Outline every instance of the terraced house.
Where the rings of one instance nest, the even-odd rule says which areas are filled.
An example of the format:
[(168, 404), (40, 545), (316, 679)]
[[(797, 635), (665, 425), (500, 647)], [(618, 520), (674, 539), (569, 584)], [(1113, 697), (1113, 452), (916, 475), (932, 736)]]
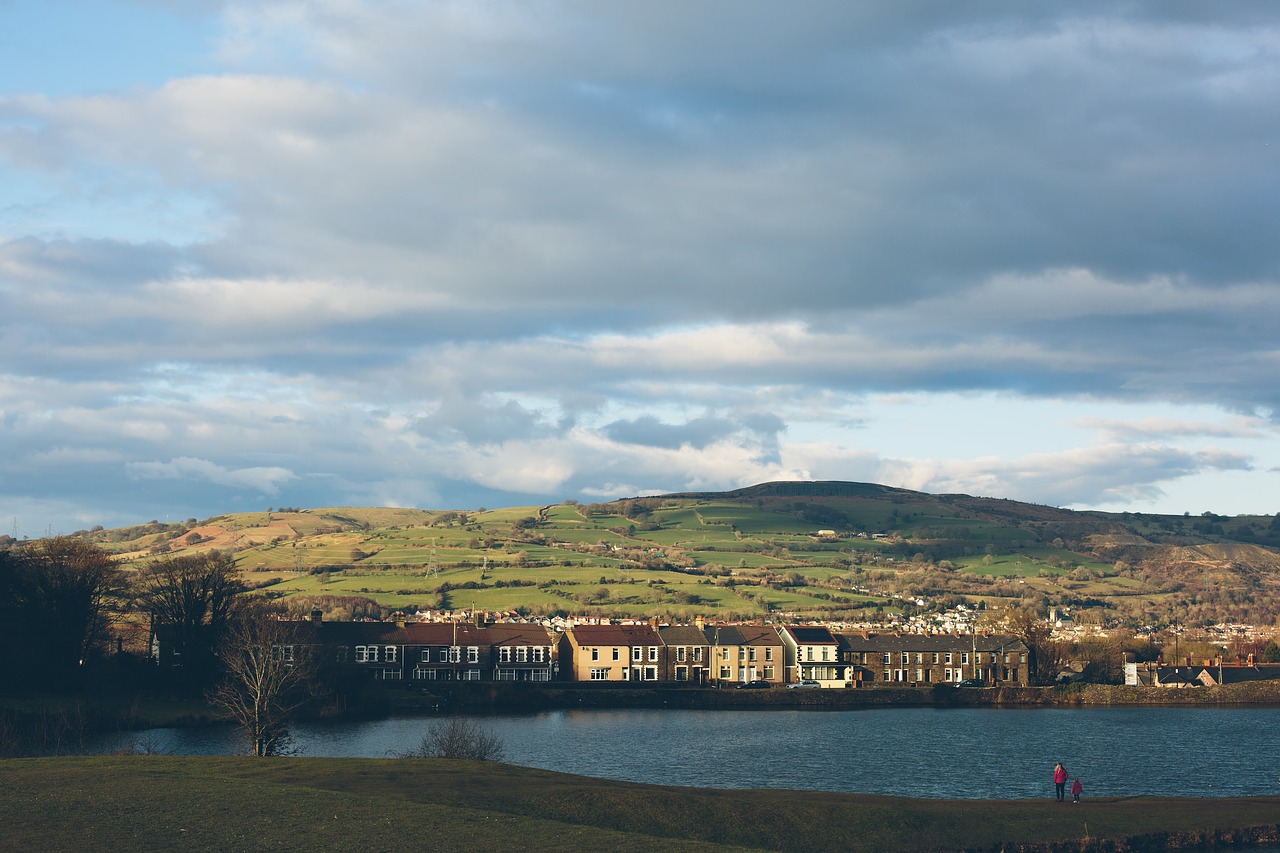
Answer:
[(784, 654), (783, 642), (774, 626), (740, 625), (709, 625), (702, 629), (711, 653), (711, 667), (710, 676), (713, 683), (722, 685), (762, 680), (777, 684), (785, 683)]
[(927, 635), (862, 633), (838, 636), (841, 657), (850, 667), (850, 680), (856, 686), (871, 686), (888, 683), (913, 685), (973, 681), (992, 686), (1002, 684), (1025, 686), (1030, 683), (1029, 649), (1020, 639), (1005, 635)]
[(666, 663), (663, 641), (656, 628), (650, 625), (578, 625), (565, 631), (560, 640), (561, 673), (563, 678), (574, 681), (654, 682), (666, 677)]
[(664, 645), (667, 667), (664, 680), (680, 683), (704, 685), (710, 681), (709, 670), (711, 649), (702, 630), (695, 626), (682, 625), (659, 627), (658, 633)]
[(816, 681), (821, 687), (845, 687), (849, 683), (848, 666), (841, 658), (838, 642), (829, 629), (819, 626), (798, 626), (790, 625), (777, 628), (786, 652), (786, 680), (790, 682), (797, 681)]

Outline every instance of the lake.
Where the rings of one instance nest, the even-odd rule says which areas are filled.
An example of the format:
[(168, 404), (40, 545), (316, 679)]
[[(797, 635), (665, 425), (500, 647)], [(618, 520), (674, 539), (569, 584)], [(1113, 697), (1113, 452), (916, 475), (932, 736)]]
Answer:
[[(572, 710), (525, 716), (486, 716), (473, 719), (504, 741), (507, 762), (584, 775), (666, 785), (725, 788), (787, 788), (935, 798), (1009, 799), (1052, 796), (1051, 771), (1058, 760), (1083, 781), (1084, 797), (1142, 795), (1225, 797), (1280, 794), (1280, 708), (1095, 708), (1091, 709), (883, 708), (843, 711)], [(381, 757), (413, 749), (436, 718), (395, 718), (357, 723), (300, 725), (292, 731), (302, 756)], [(227, 754), (235, 751), (236, 731), (225, 726), (193, 729), (154, 729), (99, 741), (95, 749), (106, 752), (132, 738), (158, 751), (185, 754)]]

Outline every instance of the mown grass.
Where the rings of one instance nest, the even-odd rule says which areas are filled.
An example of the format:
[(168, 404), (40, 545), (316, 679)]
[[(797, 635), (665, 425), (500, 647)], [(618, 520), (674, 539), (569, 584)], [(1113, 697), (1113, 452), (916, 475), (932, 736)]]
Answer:
[(989, 849), (1031, 842), (1129, 837), (1144, 833), (1276, 825), (1280, 797), (1233, 799), (1128, 798), (1088, 800), (1079, 806), (1050, 801), (971, 801), (915, 800), (863, 795), (767, 790), (710, 790), (643, 785), (566, 775), (499, 764), (407, 759), (271, 759), (134, 756), (94, 758), (25, 759), (0, 762), (0, 815), (7, 849), (154, 850), (509, 850), (567, 850), (648, 851), (665, 847), (685, 851), (887, 851)]

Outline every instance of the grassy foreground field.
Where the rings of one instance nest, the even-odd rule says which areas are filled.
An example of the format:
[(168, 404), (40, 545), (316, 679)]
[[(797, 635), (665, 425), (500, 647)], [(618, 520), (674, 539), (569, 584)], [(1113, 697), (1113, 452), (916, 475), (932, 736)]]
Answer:
[(1278, 825), (1280, 797), (1225, 799), (1130, 798), (1089, 800), (1077, 806), (1049, 801), (949, 801), (768, 790), (702, 790), (621, 783), (496, 764), (430, 760), (188, 758), (167, 756), (0, 760), (0, 820), (6, 849), (155, 850), (505, 850), (714, 851), (742, 850), (821, 851), (999, 850), (1019, 844), (1147, 837), (1141, 847), (1061, 847), (1055, 849), (1164, 849), (1165, 834)]

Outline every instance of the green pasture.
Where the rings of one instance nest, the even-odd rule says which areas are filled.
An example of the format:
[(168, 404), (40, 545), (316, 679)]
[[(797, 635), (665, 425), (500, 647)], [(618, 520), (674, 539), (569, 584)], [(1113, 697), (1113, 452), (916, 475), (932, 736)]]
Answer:
[(789, 561), (758, 553), (741, 551), (718, 550), (714, 551), (694, 551), (685, 552), (698, 566), (719, 566), (730, 569), (737, 568), (793, 568), (794, 564)]

